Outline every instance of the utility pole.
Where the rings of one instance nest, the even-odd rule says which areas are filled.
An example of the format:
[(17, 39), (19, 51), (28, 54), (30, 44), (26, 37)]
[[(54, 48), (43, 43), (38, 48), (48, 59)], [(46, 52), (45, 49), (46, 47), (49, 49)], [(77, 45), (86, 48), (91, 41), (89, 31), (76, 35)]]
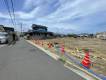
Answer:
[(20, 30), (21, 32), (20, 33), (21, 38), (23, 34), (23, 26), (21, 22), (20, 25)]
[(20, 23), (21, 33), (22, 34), (23, 30), (22, 32), (23, 27), (22, 29), (22, 23)]

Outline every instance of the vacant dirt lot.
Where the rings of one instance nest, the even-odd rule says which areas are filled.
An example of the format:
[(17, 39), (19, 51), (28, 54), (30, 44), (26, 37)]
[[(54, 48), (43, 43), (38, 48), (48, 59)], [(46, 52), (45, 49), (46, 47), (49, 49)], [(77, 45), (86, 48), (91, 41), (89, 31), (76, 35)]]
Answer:
[[(90, 56), (90, 57), (92, 64), (91, 68), (94, 72), (105, 75), (106, 77), (106, 41), (98, 39), (94, 39), (86, 38), (83, 39), (79, 38), (72, 38), (67, 37), (63, 38), (60, 38), (50, 39), (39, 41), (42, 42), (43, 42), (43, 47), (46, 47), (47, 49), (47, 45), (45, 44), (50, 43), (48, 42), (55, 44), (53, 43), (58, 43), (59, 45), (63, 45), (63, 43), (65, 47), (65, 51), (69, 53), (70, 55), (71, 56), (77, 57), (76, 58), (77, 60), (82, 61), (82, 58), (83, 60), (85, 54), (84, 53), (82, 49), (89, 48), (87, 49), (91, 49)], [(51, 51), (55, 53), (55, 50), (51, 49)]]

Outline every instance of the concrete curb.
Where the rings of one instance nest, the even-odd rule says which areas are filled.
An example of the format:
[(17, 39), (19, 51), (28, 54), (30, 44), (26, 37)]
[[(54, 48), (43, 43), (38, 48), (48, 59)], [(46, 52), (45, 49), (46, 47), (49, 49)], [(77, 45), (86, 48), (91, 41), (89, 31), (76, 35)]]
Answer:
[(61, 57), (59, 56), (54, 53), (49, 52), (51, 51), (46, 50), (43, 48), (39, 46), (28, 40), (27, 41), (27, 42), (35, 46), (46, 53), (48, 55), (52, 57), (53, 59), (57, 60)]
[[(82, 68), (81, 68), (78, 66), (74, 64), (67, 60), (66, 59), (66, 64), (72, 65), (73, 66), (81, 71), (82, 74), (82, 72), (89, 76), (87, 79), (88, 80), (103, 80), (101, 79), (100, 78), (96, 76), (91, 73), (90, 73)], [(28, 40), (26, 40), (26, 41), (34, 46), (35, 46), (46, 53), (48, 55), (54, 59), (57, 60), (61, 59), (61, 57), (57, 55), (56, 54), (51, 52), (47, 50), (46, 50), (40, 46), (35, 44), (32, 42)], [(81, 76), (81, 73), (80, 75), (78, 72), (77, 70), (77, 73), (74, 69), (67, 67), (69, 66), (64, 65), (64, 66), (77, 74)], [(85, 76), (82, 76), (83, 77), (85, 78)]]
[(85, 72), (85, 73), (93, 78), (93, 80), (102, 80), (102, 79), (98, 77), (91, 73), (90, 73), (84, 69), (74, 64), (73, 64), (67, 60), (66, 62), (68, 62), (66, 63), (72, 65), (77, 68), (83, 72)]

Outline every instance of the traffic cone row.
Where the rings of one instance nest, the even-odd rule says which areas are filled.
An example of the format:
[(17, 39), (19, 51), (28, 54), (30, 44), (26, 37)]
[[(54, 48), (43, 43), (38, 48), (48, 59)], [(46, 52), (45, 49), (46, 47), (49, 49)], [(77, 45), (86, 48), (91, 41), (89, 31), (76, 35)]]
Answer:
[(32, 42), (41, 46), (45, 45), (44, 44), (44, 41), (42, 40), (38, 40), (32, 39)]
[[(89, 53), (89, 51), (86, 51), (85, 53), (85, 57), (84, 58), (81, 62), (82, 65), (87, 68), (90, 68), (91, 64)], [(39, 45), (44, 46), (44, 41), (42, 40), (43, 41), (37, 40), (32, 40), (34, 43)], [(61, 54), (64, 55), (65, 54), (65, 50), (64, 45), (61, 45), (60, 50), (61, 50)], [(53, 44), (49, 42), (47, 45), (50, 50), (53, 46)], [(78, 48), (76, 48), (77, 52), (79, 52)]]

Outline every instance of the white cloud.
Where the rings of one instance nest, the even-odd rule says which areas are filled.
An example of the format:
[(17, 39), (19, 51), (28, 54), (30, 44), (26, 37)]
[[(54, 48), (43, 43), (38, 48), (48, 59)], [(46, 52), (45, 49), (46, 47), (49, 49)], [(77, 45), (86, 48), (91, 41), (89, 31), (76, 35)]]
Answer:
[(20, 11), (14, 13), (19, 17), (16, 18), (25, 19), (31, 19), (37, 17), (38, 13), (37, 12), (39, 11), (40, 7), (38, 7), (28, 13)]
[(73, 18), (80, 16), (88, 16), (92, 14), (96, 13), (102, 10), (106, 10), (105, 6), (106, 4), (104, 1), (105, 0), (96, 1), (98, 0), (91, 1), (93, 0), (75, 0), (72, 4), (71, 1), (70, 1), (66, 3), (67, 4), (63, 3), (61, 5), (56, 12), (48, 16), (49, 19), (55, 19), (61, 21), (61, 20), (65, 20)]
[(37, 6), (41, 6), (42, 4), (42, 2), (43, 4), (45, 0), (35, 0), (37, 1), (33, 0), (25, 0), (25, 2), (23, 8), (26, 9), (35, 8)]
[[(94, 17), (93, 16), (99, 13), (100, 13), (102, 17), (102, 11), (106, 11), (106, 7), (105, 6), (106, 4), (104, 0), (96, 1), (98, 0), (91, 1), (93, 0), (76, 0), (72, 2), (70, 1), (72, 0), (69, 0), (65, 3), (61, 3), (61, 6), (53, 13), (40, 19), (37, 20), (39, 21), (37, 22), (46, 24), (50, 23), (49, 24), (51, 23), (51, 26), (55, 25), (55, 26), (59, 27), (62, 22), (63, 26), (60, 27), (64, 29), (65, 29), (65, 24), (69, 29), (72, 28), (72, 30), (74, 26), (74, 28), (75, 30), (82, 29), (80, 30), (87, 29), (89, 28), (86, 28), (90, 25), (92, 25), (91, 27), (95, 24), (99, 24), (97, 23), (96, 22), (98, 22), (98, 20), (94, 19)], [(71, 21), (74, 21), (72, 20), (77, 18), (81, 19), (80, 18), (82, 19), (77, 23), (74, 24), (75, 23), (71, 23)], [(68, 21), (67, 24), (63, 21)], [(101, 21), (102, 22), (103, 20), (99, 20), (99, 22)], [(94, 24), (93, 24), (94, 20), (95, 22)], [(98, 15), (97, 18), (99, 17)], [(75, 25), (73, 26), (71, 25)]]
[[(21, 21), (24, 23), (26, 23), (29, 27), (29, 23), (31, 25), (33, 23), (43, 24), (48, 26), (48, 27), (52, 29), (53, 27), (56, 28), (61, 29), (61, 28), (65, 30), (71, 30), (76, 31), (74, 30), (78, 31), (79, 29), (83, 30), (85, 28), (83, 27), (88, 27), (89, 25), (93, 25), (93, 21), (95, 25), (105, 20), (106, 20), (106, 17), (99, 18), (99, 16), (93, 17), (97, 14), (100, 14), (101, 17), (102, 15), (103, 10), (105, 13), (106, 11), (106, 1), (104, 0), (35, 0), (37, 1), (33, 0), (25, 0), (25, 2), (23, 6), (23, 11), (18, 11), (14, 13), (16, 13), (16, 17)], [(3, 18), (9, 18), (8, 16), (4, 16), (4, 14), (0, 13), (0, 17)], [(71, 23), (74, 21), (76, 23)], [(76, 20), (79, 19), (79, 21)], [(94, 19), (95, 18), (97, 19)]]
[(9, 19), (11, 17), (7, 14), (0, 13), (0, 18), (2, 18)]
[[(21, 18), (24, 18), (23, 16), (21, 16), (22, 15), (25, 14), (25, 17), (29, 17), (24, 19), (28, 19), (29, 18), (29, 19), (33, 17), (36, 17), (36, 18), (43, 17), (48, 15), (51, 14), (52, 12), (55, 12), (59, 5), (59, 0), (52, 0), (52, 1), (51, 0), (37, 0), (35, 1), (35, 0), (25, 0), (26, 2), (24, 4), (23, 8), (24, 8), (25, 11), (29, 11), (29, 12), (19, 12), (19, 14), (21, 16)], [(30, 11), (29, 11), (30, 10)]]

